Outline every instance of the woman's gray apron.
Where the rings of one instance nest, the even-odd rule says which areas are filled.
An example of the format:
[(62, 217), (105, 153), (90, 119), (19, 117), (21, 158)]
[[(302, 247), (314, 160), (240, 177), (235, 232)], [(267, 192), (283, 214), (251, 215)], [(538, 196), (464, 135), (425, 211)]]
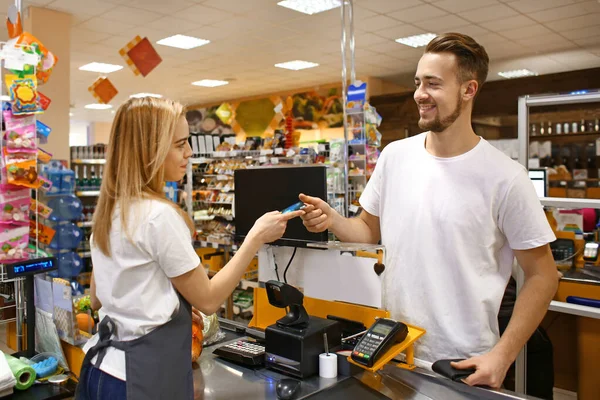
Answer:
[[(99, 339), (96, 345), (89, 349), (84, 359), (79, 377), (83, 378), (88, 369), (92, 367), (91, 360), (98, 355), (95, 367), (99, 368), (109, 346), (125, 351), (126, 361), (126, 387), (128, 400), (169, 399), (193, 399), (193, 378), (191, 354), (192, 340), (192, 321), (190, 304), (178, 293), (180, 303), (179, 310), (170, 321), (141, 337), (131, 341), (121, 341), (111, 340), (115, 326), (110, 317), (105, 316), (98, 326)], [(84, 385), (78, 385), (76, 399), (86, 399), (87, 395), (84, 391)]]

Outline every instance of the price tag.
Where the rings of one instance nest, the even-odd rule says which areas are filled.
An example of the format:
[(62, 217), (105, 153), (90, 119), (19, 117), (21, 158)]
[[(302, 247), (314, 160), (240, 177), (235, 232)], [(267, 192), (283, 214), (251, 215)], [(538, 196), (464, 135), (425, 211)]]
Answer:
[(359, 209), (359, 207), (355, 205), (350, 205), (349, 207), (349, 211), (353, 213), (357, 213)]
[(277, 157), (272, 157), (271, 160), (271, 164), (275, 165), (278, 164), (279, 160)]
[(287, 157), (291, 157), (295, 155), (296, 153), (292, 150), (290, 148), (286, 154)]
[(318, 152), (325, 152), (326, 150), (326, 146), (323, 144), (319, 144), (318, 147)]
[(283, 154), (284, 150), (281, 148), (276, 148), (274, 151), (274, 152), (276, 155), (280, 155)]
[(259, 159), (259, 163), (266, 163), (268, 160), (266, 156), (261, 156)]

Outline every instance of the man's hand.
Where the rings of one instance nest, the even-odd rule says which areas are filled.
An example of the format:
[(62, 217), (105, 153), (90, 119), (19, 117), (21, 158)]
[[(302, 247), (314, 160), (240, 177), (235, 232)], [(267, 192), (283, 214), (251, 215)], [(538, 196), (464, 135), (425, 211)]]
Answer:
[(304, 209), (303, 208), (304, 213), (301, 217), (304, 222), (304, 225), (309, 232), (319, 233), (331, 228), (335, 211), (331, 208), (327, 202), (319, 198), (308, 196), (300, 193), (299, 198), (306, 205)]
[(451, 366), (458, 369), (476, 368), (476, 372), (472, 374), (462, 381), (469, 386), (486, 386), (495, 389), (499, 389), (503, 383), (507, 372), (512, 364), (506, 358), (492, 351), (484, 355), (478, 356), (459, 362), (452, 362)]
[(194, 307), (192, 307), (192, 321), (198, 323), (201, 329), (204, 330), (203, 319), (201, 312)]

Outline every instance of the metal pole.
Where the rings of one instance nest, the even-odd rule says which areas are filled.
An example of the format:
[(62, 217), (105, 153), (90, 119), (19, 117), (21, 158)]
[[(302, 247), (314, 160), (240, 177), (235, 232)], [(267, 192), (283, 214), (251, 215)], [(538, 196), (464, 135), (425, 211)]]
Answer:
[(353, 0), (348, 0), (348, 4), (349, 28), (350, 29), (349, 34), (350, 53), (351, 73), (351, 84), (355, 84), (356, 80), (355, 57), (355, 45), (354, 30), (353, 7)]
[(193, 195), (192, 193), (193, 189), (193, 179), (192, 164), (191, 159), (188, 159), (188, 163), (186, 169), (186, 184), (184, 188), (184, 192), (186, 193), (185, 204), (189, 217), (193, 220), (193, 203), (192, 199)]
[(343, 155), (344, 171), (344, 196), (345, 200), (344, 205), (344, 216), (348, 217), (349, 199), (348, 191), (349, 183), (348, 152), (348, 132), (347, 109), (347, 77), (346, 54), (346, 8), (347, 0), (343, 0), (341, 6), (341, 23), (342, 27), (341, 36), (342, 71), (342, 92), (343, 114), (344, 140), (344, 151)]
[(16, 318), (16, 340), (17, 352), (21, 352), (23, 349), (23, 323), (24, 307), (25, 309), (23, 295), (24, 291), (22, 278), (21, 280), (20, 278), (14, 281), (15, 287)]
[[(523, 96), (518, 99), (518, 130), (519, 152), (519, 162), (526, 168), (528, 168), (529, 150), (528, 115), (527, 96)], [(515, 392), (522, 394), (526, 394), (526, 364), (527, 366), (526, 353), (527, 345), (526, 343), (518, 355), (515, 361)], [(517, 270), (516, 282), (517, 286), (517, 297), (520, 292), (525, 280), (523, 269), (519, 267)]]

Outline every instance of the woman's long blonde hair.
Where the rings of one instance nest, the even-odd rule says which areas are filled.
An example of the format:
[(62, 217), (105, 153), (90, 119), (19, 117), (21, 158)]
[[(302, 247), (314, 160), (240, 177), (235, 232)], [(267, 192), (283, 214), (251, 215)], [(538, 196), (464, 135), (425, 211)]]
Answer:
[(120, 209), (121, 226), (127, 237), (131, 239), (128, 223), (132, 204), (142, 199), (153, 199), (170, 203), (182, 216), (192, 233), (194, 229), (193, 224), (189, 217), (180, 207), (166, 199), (164, 192), (164, 163), (173, 142), (175, 130), (179, 119), (184, 115), (184, 108), (180, 103), (166, 99), (150, 97), (132, 98), (120, 106), (115, 115), (107, 150), (106, 161), (98, 202), (93, 219), (93, 242), (105, 255), (111, 257), (110, 236), (113, 214), (116, 204)]

